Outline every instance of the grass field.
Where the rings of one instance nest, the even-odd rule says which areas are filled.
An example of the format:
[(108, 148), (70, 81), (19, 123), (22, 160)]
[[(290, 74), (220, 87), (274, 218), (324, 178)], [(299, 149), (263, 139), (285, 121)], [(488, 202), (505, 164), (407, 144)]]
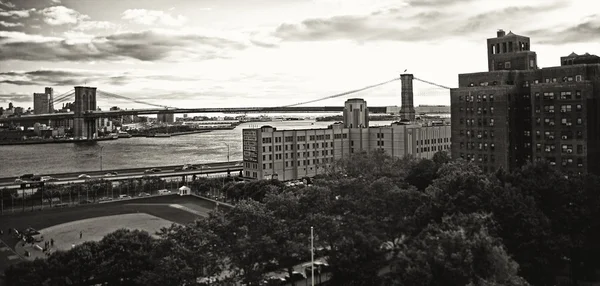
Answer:
[[(16, 248), (18, 241), (14, 236), (8, 235), (8, 228), (16, 228), (22, 230), (28, 227), (34, 228), (43, 233), (45, 239), (55, 238), (55, 248), (66, 249), (85, 240), (99, 240), (104, 235), (120, 228), (139, 229), (145, 230), (152, 234), (162, 226), (169, 226), (172, 222), (180, 224), (189, 223), (202, 216), (206, 216), (214, 207), (215, 203), (191, 196), (166, 195), (100, 204), (96, 204), (58, 209), (53, 209), (0, 216), (0, 228), (5, 232), (0, 238), (9, 247), (11, 251), (0, 251), (0, 274), (11, 264), (17, 263), (19, 259), (9, 259), (17, 255), (23, 256), (25, 248)], [(79, 231), (83, 231), (83, 240), (79, 241)]]

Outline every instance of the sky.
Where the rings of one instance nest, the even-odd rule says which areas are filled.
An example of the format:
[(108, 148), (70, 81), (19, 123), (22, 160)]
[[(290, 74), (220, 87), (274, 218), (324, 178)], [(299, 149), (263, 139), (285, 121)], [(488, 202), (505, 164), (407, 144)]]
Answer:
[[(572, 52), (600, 54), (600, 9), (590, 9), (591, 0), (352, 0), (30, 0), (0, 0), (0, 106), (6, 107), (10, 101), (19, 106), (32, 107), (33, 92), (43, 92), (45, 86), (54, 88), (56, 97), (78, 85), (94, 86), (103, 91), (155, 104), (176, 107), (216, 107), (283, 106), (320, 98), (397, 78), (405, 70), (419, 78), (450, 87), (457, 86), (458, 74), (487, 71), (486, 39), (494, 37), (499, 29), (530, 37), (532, 50), (537, 52), (539, 67), (560, 66), (559, 58)], [(400, 82), (396, 81), (374, 89), (309, 105), (342, 105), (345, 98), (356, 97), (364, 98), (370, 106), (400, 106)], [(415, 82), (415, 105), (449, 104), (449, 90)], [(99, 107), (146, 108), (150, 106), (98, 95)]]

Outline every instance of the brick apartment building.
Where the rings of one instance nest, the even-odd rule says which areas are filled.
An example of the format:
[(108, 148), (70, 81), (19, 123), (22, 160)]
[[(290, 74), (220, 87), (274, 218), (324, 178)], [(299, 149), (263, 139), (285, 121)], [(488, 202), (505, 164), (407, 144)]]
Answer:
[(530, 50), (530, 38), (499, 30), (497, 36), (487, 40), (488, 54), (488, 72), (459, 74), (459, 87), (451, 90), (452, 157), (459, 157), (476, 162), (485, 171), (493, 171), (499, 168), (511, 170), (520, 166), (531, 160), (546, 160), (552, 165), (568, 171), (600, 173), (600, 57), (588, 54), (578, 55), (574, 53), (561, 59), (561, 66), (538, 69), (536, 53)]

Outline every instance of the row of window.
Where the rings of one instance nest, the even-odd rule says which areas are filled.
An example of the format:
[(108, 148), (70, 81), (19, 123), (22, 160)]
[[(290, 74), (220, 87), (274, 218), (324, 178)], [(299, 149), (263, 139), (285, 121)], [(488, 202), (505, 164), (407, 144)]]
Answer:
[(466, 134), (467, 137), (473, 137), (471, 138), (477, 137), (478, 139), (487, 138), (488, 138), (488, 133), (490, 138), (494, 138), (495, 134), (495, 132), (493, 131), (481, 130), (477, 131), (473, 130), (461, 130), (459, 131), (461, 136), (464, 136)]
[(416, 153), (435, 152), (439, 151), (450, 150), (450, 145), (439, 145), (439, 146), (421, 147), (416, 149)]
[[(332, 135), (328, 134), (324, 134), (322, 135), (309, 135), (309, 141), (326, 140), (330, 140)], [(345, 133), (343, 134), (334, 134), (334, 138), (337, 139), (347, 138), (347, 134)], [(266, 138), (262, 138), (262, 143), (272, 143), (273, 141), (271, 137), (264, 137)], [(286, 141), (284, 142), (294, 142), (294, 136), (285, 136), (284, 140)], [(302, 136), (298, 136), (296, 137), (296, 141), (306, 141), (306, 136), (304, 135)], [(282, 137), (274, 137), (274, 142), (277, 143), (281, 143), (282, 141)]]
[[(561, 158), (561, 165), (563, 166), (567, 166), (574, 165), (574, 162), (577, 162), (577, 167), (583, 167), (583, 159), (581, 158), (576, 158), (575, 160), (572, 158)], [(557, 161), (555, 157), (536, 157), (536, 161), (540, 161), (544, 160), (550, 163), (550, 165), (555, 166)]]
[[(560, 105), (560, 112), (562, 113), (571, 112), (573, 109), (573, 105)], [(544, 112), (549, 113), (555, 113), (555, 109), (559, 109), (554, 107), (556, 105), (544, 105)], [(582, 106), (581, 104), (577, 104), (576, 106), (575, 104), (575, 111), (579, 111), (578, 112), (582, 111)], [(535, 113), (540, 113), (541, 111), (541, 107), (539, 106), (535, 106)]]
[[(486, 107), (478, 107), (476, 111), (475, 108), (476, 107), (466, 107), (466, 109), (462, 107), (460, 107), (460, 111), (461, 113), (465, 111), (468, 113), (474, 114), (475, 112), (478, 114), (487, 114), (488, 112), (488, 108)], [(490, 114), (494, 114), (494, 107), (492, 106), (493, 107), (489, 107), (489, 112)]]
[[(561, 125), (566, 126), (572, 126), (573, 121), (572, 118), (564, 117), (565, 118), (561, 118)], [(551, 126), (549, 127), (555, 126), (555, 118), (550, 118), (546, 117), (543, 121), (545, 126)], [(535, 119), (536, 126), (541, 126), (541, 122), (542, 122), (541, 118), (537, 117)], [(582, 125), (583, 123), (583, 119), (581, 118), (576, 118), (575, 123), (576, 121), (576, 125)]]
[(459, 120), (460, 124), (464, 124), (466, 122), (466, 125), (469, 126), (475, 126), (475, 125), (477, 121), (477, 126), (481, 127), (484, 126), (484, 127), (487, 126), (493, 127), (495, 123), (495, 121), (493, 118), (489, 118), (489, 126), (488, 123), (488, 118), (478, 118), (476, 122), (475, 119), (466, 119), (466, 121), (465, 122), (464, 118), (460, 118)]
[(493, 143), (489, 143), (481, 142), (475, 143), (477, 142), (460, 142), (460, 149), (464, 149), (466, 146), (466, 150), (474, 150), (487, 151), (489, 145), (489, 150), (491, 151), (495, 151), (495, 144)]
[[(320, 152), (318, 151), (312, 151), (312, 156), (310, 150), (309, 152), (288, 153), (282, 154), (281, 153), (275, 154), (275, 160), (282, 160), (285, 156), (285, 159), (292, 159), (294, 158), (294, 154), (297, 154), (297, 158), (304, 157), (309, 157), (311, 156), (315, 157), (321, 155), (319, 156), (324, 156), (333, 155), (333, 150), (321, 150)], [(271, 154), (267, 155), (262, 155), (263, 161), (269, 160), (273, 160), (273, 156), (274, 155)]]
[(488, 154), (474, 154), (470, 153), (464, 154), (465, 153), (460, 153), (460, 157), (463, 159), (470, 161), (487, 162), (489, 157), (489, 162), (495, 162), (495, 155), (491, 154), (488, 157)]
[[(285, 162), (285, 166), (286, 168), (298, 166), (304, 166), (322, 164), (324, 164), (335, 161), (334, 160), (331, 156), (331, 158), (313, 159), (309, 159), (294, 161), (287, 161)], [(273, 169), (273, 163), (264, 163), (263, 166), (263, 170), (268, 169)]]
[[(541, 143), (537, 143), (535, 151), (540, 152), (542, 152), (542, 150), (547, 153), (556, 151), (556, 144), (546, 144), (542, 145)], [(561, 147), (561, 153), (566, 154), (571, 154), (574, 152), (573, 145), (569, 144), (562, 144)], [(583, 154), (583, 145), (577, 145), (576, 154)]]
[(426, 139), (416, 140), (416, 145), (426, 145), (440, 143), (448, 143), (450, 142), (450, 138), (439, 138), (437, 139)]
[[(494, 96), (493, 94), (489, 94), (489, 95), (484, 94), (482, 95), (478, 95), (476, 96), (472, 95), (464, 96), (464, 100), (467, 102), (485, 102), (489, 100), (491, 102), (495, 101), (494, 100)], [(459, 101), (461, 101), (463, 100), (463, 96), (461, 94), (459, 97)]]
[[(561, 131), (561, 139), (564, 140), (579, 139), (583, 139), (583, 131), (579, 130), (579, 131), (572, 132), (574, 131)], [(545, 131), (544, 134), (544, 139), (549, 140), (553, 140), (556, 138), (555, 135), (555, 131)], [(536, 139), (541, 139), (541, 133), (540, 129), (535, 131), (536, 137)], [(524, 136), (526, 137), (530, 137), (531, 135), (531, 131), (524, 131)], [(575, 137), (574, 138), (573, 133), (575, 133)]]
[[(333, 147), (333, 142), (321, 142), (319, 146), (319, 143), (309, 143), (297, 144), (297, 149), (295, 150), (309, 149), (326, 148)], [(293, 145), (291, 144), (286, 144), (282, 146), (281, 145), (271, 146), (263, 146), (262, 148), (263, 152), (270, 152), (274, 149), (271, 147), (275, 147), (274, 150), (277, 151), (282, 151), (282, 147), (286, 151), (293, 150)]]

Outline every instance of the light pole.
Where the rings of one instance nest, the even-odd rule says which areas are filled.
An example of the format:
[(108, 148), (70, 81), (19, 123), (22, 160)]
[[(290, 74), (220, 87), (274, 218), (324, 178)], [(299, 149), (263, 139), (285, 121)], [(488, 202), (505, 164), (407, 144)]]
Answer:
[(227, 143), (221, 142), (227, 146), (227, 151), (228, 149), (227, 154), (227, 162), (231, 161), (230, 160), (230, 145)]
[(101, 166), (100, 171), (104, 170), (103, 169), (103, 150), (104, 146), (100, 146), (100, 164), (101, 164), (100, 168)]

